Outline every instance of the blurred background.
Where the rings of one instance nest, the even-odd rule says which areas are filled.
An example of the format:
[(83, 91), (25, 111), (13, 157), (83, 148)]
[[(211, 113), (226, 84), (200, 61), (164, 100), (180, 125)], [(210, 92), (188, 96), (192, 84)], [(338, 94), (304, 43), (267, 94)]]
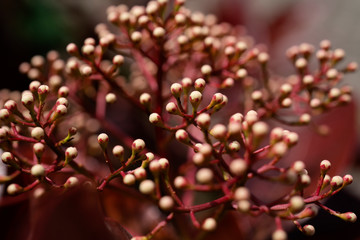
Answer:
[[(212, 13), (218, 16), (219, 20), (246, 26), (250, 36), (253, 36), (256, 42), (266, 44), (271, 57), (270, 65), (273, 72), (282, 75), (292, 74), (293, 70), (285, 55), (286, 49), (293, 45), (297, 45), (303, 42), (311, 43), (316, 46), (323, 39), (330, 39), (334, 48), (343, 48), (346, 53), (345, 62), (355, 61), (360, 62), (360, 20), (359, 16), (360, 8), (360, 1), (356, 0), (262, 0), (188, 0), (187, 7), (194, 11), (198, 10), (207, 13)], [(8, 88), (20, 90), (27, 88), (30, 80), (18, 73), (18, 67), (21, 62), (30, 60), (32, 56), (37, 54), (44, 55), (50, 50), (54, 49), (59, 51), (63, 57), (67, 57), (65, 50), (67, 43), (72, 42), (79, 44), (87, 37), (94, 36), (94, 27), (97, 23), (106, 22), (106, 8), (112, 4), (126, 4), (130, 6), (138, 4), (144, 4), (148, 1), (132, 0), (27, 0), (1, 0), (0, 5), (0, 44), (1, 48), (0, 67), (1, 76), (0, 89)], [(360, 222), (353, 224), (344, 223), (335, 217), (329, 217), (327, 213), (322, 212), (314, 221), (317, 230), (316, 239), (360, 239)], [(359, 167), (360, 146), (357, 142), (355, 152), (350, 154), (356, 160), (354, 165), (347, 167), (354, 176), (355, 184), (351, 185), (345, 193), (329, 201), (328, 205), (340, 211), (354, 210), (359, 217), (360, 180)], [(355, 98), (360, 100), (360, 86), (359, 73), (347, 75), (346, 82), (354, 86)], [(339, 236), (328, 235), (328, 227), (336, 226)], [(305, 238), (295, 230), (288, 239), (301, 239)], [(359, 139), (360, 121), (356, 121), (357, 125), (357, 139)], [(356, 103), (357, 118), (359, 120), (360, 104)], [(342, 144), (341, 138), (338, 144)]]

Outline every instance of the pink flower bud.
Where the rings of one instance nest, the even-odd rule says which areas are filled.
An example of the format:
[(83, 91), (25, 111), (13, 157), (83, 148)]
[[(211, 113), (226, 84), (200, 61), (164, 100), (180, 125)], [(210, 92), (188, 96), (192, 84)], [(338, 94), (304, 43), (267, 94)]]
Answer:
[(325, 174), (329, 169), (330, 171), (331, 166), (331, 162), (327, 160), (322, 160), (320, 164), (320, 169), (322, 173), (323, 174)]
[(348, 185), (352, 183), (353, 182), (353, 178), (352, 175), (348, 174), (343, 177), (344, 185)]
[(354, 223), (355, 221), (356, 223), (357, 218), (356, 214), (352, 212), (345, 212), (347, 213), (343, 213), (339, 215), (340, 218), (346, 221)]
[(142, 93), (144, 94), (141, 94), (139, 99), (141, 104), (147, 106), (149, 106), (151, 102), (151, 95), (147, 93)]
[(342, 177), (340, 176), (334, 176), (333, 178), (332, 176), (330, 183), (332, 190), (335, 190), (339, 188), (343, 185), (344, 182)]
[(64, 97), (66, 98), (69, 94), (69, 88), (67, 86), (63, 86), (59, 88), (58, 92), (58, 96), (60, 97)]
[(201, 114), (197, 116), (196, 121), (196, 122), (199, 126), (200, 128), (205, 130), (209, 128), (211, 119), (209, 114), (205, 113), (201, 113)]
[(204, 90), (206, 83), (204, 79), (200, 78), (199, 78), (195, 80), (194, 86), (196, 90), (202, 92)]
[(78, 53), (78, 49), (76, 45), (77, 44), (71, 43), (67, 45), (66, 50), (69, 54), (73, 55), (77, 53)]
[(112, 152), (115, 157), (119, 159), (122, 159), (124, 154), (124, 148), (122, 146), (118, 145), (116, 145), (115, 147), (114, 145)]
[(191, 92), (191, 93), (189, 97), (190, 102), (192, 105), (194, 109), (198, 109), (197, 108), (201, 102), (202, 98), (202, 94), (198, 91), (195, 91)]
[(160, 158), (158, 161), (160, 165), (162, 170), (165, 171), (167, 171), (169, 168), (170, 163), (169, 163), (168, 159), (164, 158)]

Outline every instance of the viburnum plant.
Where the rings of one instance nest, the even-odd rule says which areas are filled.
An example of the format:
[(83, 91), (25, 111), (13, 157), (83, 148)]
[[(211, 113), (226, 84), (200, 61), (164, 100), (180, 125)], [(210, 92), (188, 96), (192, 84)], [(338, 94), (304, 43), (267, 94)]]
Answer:
[[(65, 192), (78, 187), (95, 186), (100, 196), (108, 188), (118, 191), (137, 193), (134, 197), (158, 207), (163, 216), (149, 233), (126, 229), (134, 235), (131, 239), (161, 239), (156, 236), (170, 226), (176, 229), (171, 239), (201, 239), (221, 225), (224, 214), (228, 212), (236, 213), (241, 217), (267, 215), (273, 217), (272, 240), (282, 240), (287, 238), (282, 222), (291, 221), (305, 235), (313, 235), (316, 229), (311, 225), (305, 225), (299, 220), (313, 217), (320, 208), (346, 221), (356, 222), (356, 215), (351, 212), (340, 213), (325, 206), (322, 201), (336, 194), (353, 181), (352, 175), (332, 176), (327, 174), (331, 166), (330, 160), (319, 159), (320, 171), (318, 179), (310, 179), (304, 162), (297, 159), (289, 166), (283, 166), (282, 159), (301, 139), (298, 133), (284, 129), (283, 125), (302, 126), (311, 124), (314, 116), (351, 102), (351, 88), (341, 84), (344, 74), (356, 71), (357, 65), (354, 61), (341, 68), (338, 64), (345, 56), (343, 49), (332, 49), (330, 40), (321, 41), (319, 50), (306, 43), (291, 47), (286, 54), (294, 68), (294, 75), (282, 77), (270, 73), (268, 68), (269, 56), (263, 46), (256, 46), (243, 28), (217, 22), (216, 16), (191, 11), (183, 6), (185, 1), (180, 0), (170, 3), (166, 0), (151, 1), (145, 6), (135, 6), (130, 9), (123, 5), (108, 7), (107, 16), (113, 27), (101, 23), (95, 27), (99, 39), (87, 38), (81, 47), (71, 43), (65, 48), (71, 56), (65, 63), (56, 51), (50, 51), (46, 57), (34, 56), (29, 63), (22, 63), (19, 70), (33, 81), (18, 99), (3, 99), (4, 105), (0, 111), (2, 160), (8, 167), (9, 175), (0, 177), (0, 182), (7, 185), (5, 199), (32, 191), (37, 198), (56, 188)], [(256, 179), (286, 185), (289, 192), (279, 194), (274, 201), (267, 202), (255, 196), (249, 184)], [(307, 66), (311, 59), (316, 59), (314, 68)], [(313, 181), (316, 189), (305, 190)], [(192, 222), (186, 224), (178, 219)]]

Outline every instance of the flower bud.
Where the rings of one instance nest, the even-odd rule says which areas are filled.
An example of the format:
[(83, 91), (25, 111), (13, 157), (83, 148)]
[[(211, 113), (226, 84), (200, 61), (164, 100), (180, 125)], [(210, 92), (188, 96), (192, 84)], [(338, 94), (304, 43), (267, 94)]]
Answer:
[(295, 161), (292, 165), (292, 167), (291, 167), (297, 174), (301, 174), (304, 171), (305, 167), (305, 163), (302, 161)]
[(160, 165), (162, 170), (165, 171), (167, 171), (169, 168), (170, 163), (169, 163), (168, 159), (164, 158), (160, 158), (158, 161)]
[(151, 113), (149, 116), (149, 122), (157, 126), (162, 126), (163, 124), (163, 122), (161, 116), (157, 113)]
[(149, 195), (153, 193), (154, 193), (155, 189), (155, 184), (152, 180), (146, 179), (147, 180), (143, 180), (140, 184), (139, 187), (139, 191), (144, 194)]
[(139, 167), (135, 169), (133, 173), (136, 179), (139, 180), (145, 179), (147, 175), (146, 172), (146, 170), (144, 168), (140, 167)]
[(206, 184), (210, 183), (213, 179), (214, 175), (211, 169), (207, 168), (202, 168), (198, 170), (196, 174), (196, 180), (201, 184)]
[(139, 100), (141, 104), (145, 106), (145, 107), (149, 109), (150, 108), (151, 100), (152, 99), (150, 94), (146, 93), (142, 93), (144, 94), (141, 94)]
[(13, 184), (10, 184), (7, 188), (7, 192), (9, 195), (13, 195), (21, 193), (23, 190), (23, 189), (20, 185), (12, 183)]
[(112, 152), (114, 156), (122, 161), (123, 159), (124, 152), (124, 148), (122, 146), (118, 145), (116, 145), (115, 147), (114, 145)]
[(348, 185), (352, 183), (353, 182), (353, 178), (352, 175), (348, 174), (343, 177), (344, 185)]
[(108, 93), (105, 97), (106, 102), (110, 104), (115, 103), (117, 99), (116, 95), (113, 93)]
[(267, 124), (264, 122), (257, 122), (253, 124), (252, 129), (253, 135), (257, 138), (261, 138), (265, 136), (268, 132), (268, 128), (269, 128)]
[(343, 220), (354, 223), (355, 221), (356, 223), (357, 218), (356, 214), (352, 212), (345, 212), (347, 213), (343, 213), (338, 216)]
[(69, 177), (66, 181), (64, 185), (65, 188), (69, 188), (77, 186), (79, 183), (79, 179), (76, 177), (73, 176)]
[(78, 153), (77, 149), (74, 147), (68, 147), (65, 152), (65, 156), (68, 162), (69, 161), (70, 161), (77, 157)]
[(338, 176), (334, 176), (334, 178), (333, 176), (330, 182), (331, 188), (333, 191), (339, 188), (343, 185), (343, 181), (344, 182), (342, 177)]
[(293, 196), (292, 198), (291, 196), (290, 203), (290, 208), (291, 212), (296, 213), (297, 213), (303, 210), (305, 206), (305, 204), (304, 199), (300, 196)]
[(275, 143), (272, 147), (272, 152), (275, 156), (280, 157), (284, 156), (288, 149), (288, 147), (286, 143), (282, 142), (277, 142), (279, 143)]
[(69, 88), (67, 86), (63, 86), (59, 88), (58, 92), (58, 96), (60, 97), (64, 97), (66, 98), (69, 94)]
[(191, 92), (191, 93), (189, 97), (190, 102), (195, 110), (196, 110), (199, 105), (201, 102), (202, 98), (202, 94), (198, 91), (195, 91)]
[(226, 127), (222, 124), (217, 124), (210, 130), (210, 134), (215, 138), (221, 141), (224, 141), (225, 140), (227, 135), (227, 131)]
[(1, 156), (2, 162), (5, 164), (10, 165), (13, 161), (14, 163), (15, 159), (13, 155), (14, 154), (12, 154), (9, 152), (3, 152)]
[(131, 41), (133, 41), (135, 43), (140, 43), (142, 39), (142, 33), (137, 31), (133, 32), (130, 36)]
[(240, 212), (245, 213), (249, 212), (251, 205), (249, 201), (247, 200), (241, 200), (237, 202), (237, 210)]
[(173, 83), (170, 88), (172, 94), (175, 98), (179, 98), (181, 95), (183, 88), (182, 90), (182, 85), (178, 83)]
[(177, 176), (174, 180), (174, 186), (178, 189), (182, 189), (186, 187), (187, 185), (187, 180), (182, 176)]
[(230, 172), (236, 176), (241, 176), (245, 174), (247, 170), (248, 166), (248, 165), (245, 160), (238, 158), (239, 159), (235, 159), (229, 164)]
[(50, 90), (48, 86), (46, 85), (40, 85), (38, 88), (38, 94), (40, 102), (43, 102), (47, 96)]
[(206, 76), (211, 74), (212, 70), (212, 67), (209, 65), (203, 65), (201, 68), (201, 73)]
[(248, 188), (244, 187), (240, 187), (236, 188), (236, 189), (234, 193), (234, 200), (236, 201), (245, 200), (249, 200), (250, 198), (250, 192)]
[(0, 112), (0, 118), (2, 121), (6, 121), (9, 120), (10, 116), (10, 112), (6, 109), (1, 109)]
[(134, 153), (140, 153), (143, 149), (144, 151), (145, 145), (145, 144), (144, 140), (140, 139), (137, 139), (132, 143), (131, 148)]
[(39, 141), (43, 138), (45, 134), (43, 129), (40, 127), (37, 127), (33, 128), (31, 132), (31, 136), (35, 139)]
[(329, 169), (330, 171), (331, 166), (331, 162), (327, 160), (322, 160), (320, 164), (320, 166), (321, 174), (325, 174)]
[(166, 111), (171, 114), (173, 114), (180, 115), (181, 114), (177, 106), (174, 102), (169, 102), (166, 106)]
[(13, 100), (9, 100), (5, 102), (4, 106), (5, 110), (6, 108), (10, 113), (15, 111), (16, 109), (17, 111), (17, 105), (15, 101)]
[(34, 97), (32, 93), (28, 92), (24, 92), (22, 95), (21, 101), (23, 105), (27, 108), (31, 108), (33, 106), (34, 102)]
[(136, 180), (135, 176), (132, 174), (126, 174), (123, 179), (123, 183), (126, 185), (131, 186), (129, 185), (134, 185)]
[(204, 164), (205, 160), (205, 158), (203, 154), (200, 153), (196, 153), (194, 154), (192, 159), (194, 164), (199, 166), (200, 165)]
[(215, 219), (213, 218), (206, 218), (203, 223), (201, 227), (204, 231), (214, 231), (217, 227), (217, 223)]
[(197, 116), (196, 121), (196, 122), (202, 130), (207, 130), (209, 128), (211, 119), (209, 114), (205, 113), (201, 113), (201, 114)]
[(97, 140), (102, 149), (105, 150), (107, 147), (109, 140), (109, 138), (107, 134), (103, 133), (102, 133), (98, 135)]
[(121, 55), (115, 55), (112, 60), (113, 64), (117, 66), (121, 66), (124, 62), (124, 57)]
[(161, 197), (158, 204), (159, 204), (160, 209), (165, 210), (163, 211), (168, 211), (172, 210), (172, 207), (173, 209), (175, 203), (174, 202), (173, 198), (169, 196), (164, 196), (162, 197)]
[(287, 234), (284, 230), (280, 229), (277, 229), (277, 230), (273, 232), (272, 236), (272, 240), (287, 240)]
[(239, 142), (237, 141), (234, 141), (230, 142), (228, 146), (229, 150), (233, 152), (237, 152), (239, 151), (241, 146)]
[(200, 78), (199, 78), (195, 80), (194, 86), (197, 91), (202, 92), (204, 90), (206, 83), (204, 79)]
[(186, 144), (190, 144), (190, 140), (187, 132), (184, 129), (180, 129), (176, 131), (175, 136), (178, 141), (183, 143)]
[(35, 164), (37, 165), (32, 166), (30, 173), (31, 171), (31, 175), (33, 175), (35, 177), (41, 177), (45, 175), (45, 171), (44, 167), (40, 164)]
[(160, 27), (156, 27), (153, 31), (152, 33), (155, 38), (162, 38), (165, 36), (165, 32), (166, 33), (164, 28)]
[(299, 122), (303, 124), (307, 124), (310, 123), (311, 119), (311, 115), (307, 113), (305, 113), (301, 115), (299, 119)]
[(241, 67), (238, 71), (237, 69), (236, 76), (238, 79), (242, 79), (246, 77), (248, 74), (246, 69), (242, 68)]
[(304, 234), (308, 236), (313, 236), (315, 233), (315, 229), (313, 225), (310, 225), (308, 224), (304, 226), (303, 229)]

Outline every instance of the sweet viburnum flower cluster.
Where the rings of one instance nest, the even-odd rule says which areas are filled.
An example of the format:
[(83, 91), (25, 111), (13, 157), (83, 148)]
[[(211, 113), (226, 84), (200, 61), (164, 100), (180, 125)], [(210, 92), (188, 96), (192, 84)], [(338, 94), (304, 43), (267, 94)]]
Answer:
[[(350, 223), (357, 220), (353, 212), (340, 213), (325, 206), (321, 201), (336, 194), (353, 181), (352, 176), (329, 176), (331, 161), (319, 159), (320, 171), (318, 180), (310, 179), (303, 161), (297, 160), (285, 167), (281, 165), (282, 158), (302, 139), (298, 133), (267, 124), (270, 119), (285, 125), (309, 125), (315, 116), (351, 101), (351, 88), (340, 85), (344, 74), (355, 71), (358, 65), (352, 62), (341, 68), (338, 64), (345, 56), (343, 49), (332, 49), (330, 41), (322, 41), (318, 50), (306, 43), (291, 47), (286, 54), (294, 68), (294, 75), (286, 77), (273, 76), (268, 69), (269, 55), (263, 47), (257, 47), (242, 27), (233, 27), (226, 23), (218, 23), (215, 16), (191, 11), (184, 7), (185, 0), (177, 0), (173, 3), (163, 0), (151, 1), (145, 6), (135, 6), (130, 9), (123, 5), (108, 7), (107, 16), (113, 27), (100, 23), (95, 29), (99, 39), (87, 38), (81, 47), (71, 43), (65, 48), (72, 57), (65, 61), (61, 60), (57, 52), (51, 51), (46, 57), (34, 56), (29, 63), (22, 63), (19, 70), (32, 80), (28, 89), (12, 100), (5, 96), (0, 114), (2, 125), (0, 132), (2, 160), (9, 168), (10, 174), (0, 178), (1, 183), (7, 184), (7, 195), (15, 195), (38, 189), (63, 188), (67, 191), (82, 184), (82, 179), (95, 185), (100, 195), (106, 187), (122, 185), (118, 190), (135, 189), (159, 208), (166, 215), (151, 231), (131, 239), (151, 239), (167, 225), (177, 226), (176, 217), (186, 215), (192, 226), (186, 234), (194, 234), (200, 239), (221, 225), (221, 215), (230, 210), (242, 216), (257, 216), (265, 214), (273, 217), (275, 223), (271, 234), (273, 240), (287, 239), (287, 235), (281, 221), (292, 221), (298, 229), (306, 235), (314, 235), (315, 227), (311, 225), (300, 225), (299, 220), (315, 216), (318, 207)], [(123, 126), (112, 121), (112, 116), (134, 113), (121, 110), (125, 101), (136, 111), (137, 117), (145, 119), (150, 123), (141, 127), (152, 128), (152, 133), (141, 130), (151, 142), (151, 152), (143, 139), (134, 137)], [(248, 186), (255, 178), (291, 186), (287, 194), (279, 196), (276, 201), (266, 202), (256, 198)], [(93, 168), (88, 162), (95, 158), (108, 166), (106, 171)], [(52, 179), (53, 173), (73, 174), (61, 183)], [(197, 193), (215, 193), (202, 198), (203, 203), (196, 203)], [(305, 190), (313, 180), (318, 182), (312, 194)], [(20, 175), (31, 175), (21, 184), (13, 183)], [(319, 63), (316, 68), (308, 65), (312, 57)], [(187, 149), (177, 156), (174, 148)], [(206, 211), (206, 218), (196, 213)]]

